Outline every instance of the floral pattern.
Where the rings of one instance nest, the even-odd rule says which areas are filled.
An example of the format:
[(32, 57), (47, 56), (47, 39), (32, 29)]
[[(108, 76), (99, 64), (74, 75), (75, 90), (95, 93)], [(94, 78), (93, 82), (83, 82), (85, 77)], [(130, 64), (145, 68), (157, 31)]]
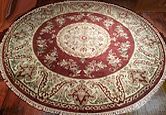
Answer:
[(76, 57), (84, 58), (88, 58), (100, 55), (101, 54), (109, 47), (110, 43), (109, 34), (102, 28), (96, 25), (87, 23), (75, 23), (77, 24), (72, 24), (68, 26), (66, 26), (61, 30), (58, 32), (57, 37), (57, 44), (61, 49), (62, 50), (68, 54), (68, 55), (72, 55)]
[(73, 72), (73, 74), (69, 76), (76, 77), (80, 76), (81, 69), (80, 71), (79, 68), (79, 67), (74, 60), (70, 59), (68, 60), (64, 60), (64, 59), (60, 62), (56, 64), (60, 65), (61, 67), (65, 67), (64, 68)]
[(123, 37), (127, 39), (128, 39), (128, 36), (127, 35), (124, 31), (122, 26), (121, 25), (118, 25), (117, 27), (116, 25), (115, 32), (117, 32), (113, 34), (117, 37), (123, 38)]
[[(133, 39), (130, 32), (122, 25), (111, 18), (104, 15), (99, 14), (95, 13), (84, 12), (82, 13), (71, 13), (60, 15), (47, 21), (40, 26), (35, 35), (33, 40), (34, 46), (33, 44), (35, 54), (42, 64), (52, 71), (63, 75), (68, 77), (81, 78), (87, 79), (92, 78), (102, 77), (103, 76), (108, 75), (117, 71), (124, 67), (128, 62), (132, 55), (134, 47)], [(130, 37), (127, 39), (121, 36), (114, 36), (114, 34), (117, 30), (117, 26), (114, 25), (117, 25), (121, 27), (119, 31), (123, 31), (123, 33)], [(59, 26), (59, 24), (56, 20), (61, 18), (64, 20), (63, 27)], [(61, 63), (68, 63), (68, 66), (74, 62), (74, 67), (72, 64), (72, 70)], [(56, 48), (56, 53), (54, 57), (50, 56), (50, 50), (52, 51)], [(49, 28), (49, 32), (42, 33), (44, 28)], [(116, 40), (112, 41), (112, 37), (115, 37)], [(111, 53), (117, 56), (111, 57)]]
[(150, 24), (140, 17), (129, 11), (120, 7), (103, 3), (83, 1), (75, 2), (70, 2), (61, 3), (48, 5), (33, 11), (19, 19), (8, 31), (1, 45), (1, 62), (0, 66), (2, 71), (3, 76), (8, 86), (19, 96), (30, 104), (37, 108), (48, 112), (52, 112), (60, 114), (78, 114), (82, 113), (95, 114), (115, 114), (127, 112), (136, 108), (144, 104), (147, 99), (159, 88), (164, 78), (162, 75), (166, 73), (165, 60), (165, 44), (158, 33)]
[(108, 20), (108, 19), (104, 21), (104, 24), (107, 29), (108, 30), (110, 29), (108, 28), (114, 24), (114, 21), (112, 20)]
[(118, 68), (117, 67), (122, 65), (119, 63), (121, 63), (121, 59), (117, 57), (115, 53), (112, 52), (112, 50), (110, 50), (107, 58), (108, 63), (111, 64), (114, 68)]
[(57, 49), (55, 47), (51, 52), (47, 53), (44, 57), (44, 62), (48, 64), (46, 65), (49, 66), (54, 62), (57, 61), (58, 56), (57, 51)]
[(128, 58), (128, 51), (130, 48), (130, 42), (128, 41), (125, 42), (120, 44), (120, 47), (118, 49), (122, 57), (127, 58)]
[(90, 74), (93, 72), (95, 72), (105, 68), (106, 67), (108, 66), (102, 62), (103, 61), (98, 62), (95, 60), (94, 60), (88, 64), (85, 69), (86, 70), (83, 70), (85, 74), (85, 76), (89, 78), (93, 78), (95, 76)]

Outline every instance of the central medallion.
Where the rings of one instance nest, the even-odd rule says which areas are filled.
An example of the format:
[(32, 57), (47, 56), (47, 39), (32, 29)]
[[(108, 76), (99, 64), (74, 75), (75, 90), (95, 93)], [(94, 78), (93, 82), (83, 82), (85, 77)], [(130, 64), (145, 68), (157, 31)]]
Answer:
[(134, 43), (133, 38), (129, 30), (124, 26), (115, 20), (110, 17), (101, 14), (86, 12), (80, 13), (70, 13), (59, 15), (45, 22), (39, 27), (34, 36), (33, 43), (33, 49), (36, 56), (41, 63), (50, 70), (60, 75), (72, 78), (85, 79), (90, 79), (95, 78), (104, 77), (113, 73), (119, 70), (125, 66), (128, 62), (133, 54), (134, 48)]
[(107, 50), (110, 44), (110, 37), (108, 32), (103, 28), (97, 25), (90, 23), (83, 22), (81, 23), (76, 23), (68, 25), (64, 27), (58, 32), (57, 37), (57, 44), (60, 48), (63, 51), (69, 55), (71, 55), (75, 57), (84, 58), (90, 58), (101, 55), (103, 53)]

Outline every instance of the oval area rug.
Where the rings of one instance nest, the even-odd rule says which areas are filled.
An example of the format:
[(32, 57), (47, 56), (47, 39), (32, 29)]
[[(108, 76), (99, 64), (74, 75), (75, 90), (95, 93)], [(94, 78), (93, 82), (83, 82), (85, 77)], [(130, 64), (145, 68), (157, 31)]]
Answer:
[(165, 44), (158, 32), (150, 23), (136, 14), (128, 10), (115, 5), (99, 2), (85, 1), (75, 2), (71, 1), (47, 5), (34, 10), (22, 17), (12, 25), (6, 34), (1, 45), (1, 55), (0, 53), (2, 75), (5, 80), (7, 85), (21, 98), (28, 103), (38, 109), (48, 112), (66, 114), (115, 114), (128, 112), (138, 108), (144, 104), (159, 88), (162, 84), (165, 78), (166, 69), (165, 68)]

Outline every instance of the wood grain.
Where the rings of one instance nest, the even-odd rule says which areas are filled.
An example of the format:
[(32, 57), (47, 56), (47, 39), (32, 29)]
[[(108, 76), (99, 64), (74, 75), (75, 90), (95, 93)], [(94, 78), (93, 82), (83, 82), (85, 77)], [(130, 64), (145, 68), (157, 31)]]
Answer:
[(166, 12), (166, 0), (143, 0), (145, 1), (141, 0), (137, 0), (137, 4), (135, 8), (135, 10), (141, 12), (146, 12), (144, 11), (149, 12)]

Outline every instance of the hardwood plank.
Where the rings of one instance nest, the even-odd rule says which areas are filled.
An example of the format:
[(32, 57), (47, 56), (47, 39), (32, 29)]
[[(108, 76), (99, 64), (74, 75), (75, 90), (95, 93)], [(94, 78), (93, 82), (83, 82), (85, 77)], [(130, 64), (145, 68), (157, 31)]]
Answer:
[(42, 115), (43, 111), (40, 111), (36, 109), (35, 108), (30, 106), (30, 105), (23, 101), (17, 96), (6, 86), (5, 82), (0, 82), (0, 115)]
[(9, 89), (6, 85), (5, 82), (0, 82), (0, 108), (2, 108), (2, 105), (4, 101)]
[(141, 1), (143, 0), (137, 0), (137, 6), (136, 4), (135, 10), (141, 12), (146, 12), (144, 11), (149, 12), (166, 12), (166, 1), (164, 0), (147, 0)]
[(142, 13), (142, 16), (146, 19), (153, 25), (155, 25), (153, 26), (159, 30), (159, 32), (160, 32), (164, 35), (165, 39), (164, 37), (165, 41), (166, 41), (166, 13)]
[(150, 100), (143, 106), (138, 110), (135, 111), (130, 113), (132, 115), (166, 115), (166, 102), (165, 104), (166, 100), (166, 94), (163, 90), (165, 89), (161, 88), (160, 88), (158, 92), (154, 95), (152, 96), (151, 100)]
[(1, 73), (1, 70), (0, 72), (0, 82), (4, 81), (3, 80)]
[(2, 32), (0, 32), (0, 43), (1, 43), (6, 31), (9, 29), (7, 29)]
[(8, 92), (6, 96), (4, 101), (3, 102), (1, 109), (1, 112), (0, 113), (3, 115), (22, 115), (23, 111), (21, 107), (19, 105), (20, 100), (19, 97), (18, 97), (10, 90), (8, 90)]
[(162, 86), (163, 90), (163, 92), (165, 92), (166, 94), (166, 80)]
[(19, 107), (21, 107), (23, 111), (22, 115), (43, 115), (43, 111), (40, 111), (31, 106), (25, 102), (21, 100), (19, 104)]

